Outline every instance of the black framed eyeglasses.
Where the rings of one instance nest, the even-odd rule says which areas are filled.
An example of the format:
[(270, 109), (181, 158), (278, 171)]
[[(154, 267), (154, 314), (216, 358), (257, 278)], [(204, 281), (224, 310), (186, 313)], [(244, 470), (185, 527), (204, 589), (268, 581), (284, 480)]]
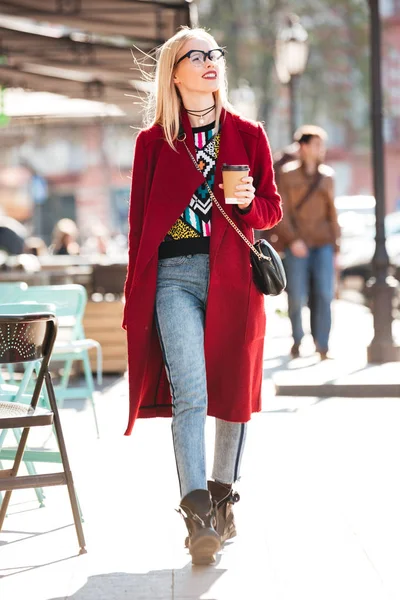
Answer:
[(195, 66), (202, 66), (205, 62), (207, 58), (212, 62), (216, 62), (224, 56), (225, 52), (223, 48), (217, 48), (211, 50), (207, 52), (200, 50), (196, 50), (194, 49), (189, 51), (180, 58), (176, 63), (177, 66), (184, 58), (189, 58), (190, 62)]

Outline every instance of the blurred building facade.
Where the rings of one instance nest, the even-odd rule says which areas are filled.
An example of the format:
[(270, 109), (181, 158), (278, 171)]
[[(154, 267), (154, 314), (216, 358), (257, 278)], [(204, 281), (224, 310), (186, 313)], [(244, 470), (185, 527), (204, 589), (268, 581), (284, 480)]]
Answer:
[[(95, 225), (102, 225), (110, 231), (126, 233), (132, 154), (136, 130), (132, 125), (133, 120), (122, 117), (87, 117), (59, 119), (12, 119), (0, 129), (2, 156), (0, 167), (0, 210), (32, 226), (33, 232), (49, 242), (53, 225), (61, 216), (75, 219), (84, 238)], [(337, 194), (370, 194), (372, 190), (372, 174), (370, 150), (368, 96), (356, 85), (353, 65), (360, 57), (348, 54), (352, 33), (351, 27), (343, 29), (341, 22), (330, 13), (328, 21), (324, 25), (334, 38), (340, 30), (340, 40), (335, 51), (339, 54), (334, 73), (330, 72), (329, 88), (325, 95), (335, 94), (337, 99), (335, 110), (331, 112), (324, 105), (316, 112), (308, 94), (306, 73), (300, 99), (303, 120), (314, 120), (328, 130), (330, 138), (328, 159), (337, 172)], [(382, 0), (384, 59), (383, 67), (385, 108), (385, 138), (386, 196), (388, 213), (400, 208), (400, 0)], [(248, 11), (242, 12), (242, 28), (237, 35), (242, 63), (239, 73), (243, 79), (239, 89), (231, 88), (233, 100), (244, 113), (248, 107), (248, 116), (255, 118), (257, 114), (257, 90), (249, 87), (246, 78), (253, 53), (248, 51), (256, 36), (254, 28), (250, 26)], [(287, 88), (280, 83), (272, 70), (271, 104), (267, 126), (273, 150), (278, 150), (289, 142), (289, 100)], [(212, 0), (200, 0), (200, 24), (204, 24), (201, 15), (210, 10)], [(220, 23), (214, 33), (221, 44), (227, 43)], [(233, 58), (233, 49), (228, 47), (228, 67)], [(325, 65), (329, 60), (329, 56), (322, 56), (317, 59)], [(135, 126), (141, 125), (138, 114)]]
[(94, 2), (89, 0), (51, 2), (32, 0), (10, 0), (0, 5), (1, 46), (0, 51), (0, 211), (26, 223), (30, 234), (42, 237), (49, 243), (53, 226), (60, 218), (67, 217), (76, 221), (83, 240), (95, 231), (126, 234), (132, 156), (135, 134), (141, 124), (140, 99), (152, 89), (143, 73), (152, 70), (153, 62), (147, 57), (180, 27), (196, 21), (196, 10), (188, 0), (154, 0), (150, 2)]
[(28, 224), (34, 234), (42, 237), (49, 243), (54, 224), (61, 218), (66, 217), (76, 220), (82, 238), (89, 236), (94, 227), (102, 226), (112, 233), (127, 233), (127, 222), (131, 169), (135, 130), (126, 119), (75, 119), (42, 120), (39, 124), (33, 120), (16, 119), (0, 130), (0, 143), (2, 147), (2, 163), (0, 169), (0, 210)]

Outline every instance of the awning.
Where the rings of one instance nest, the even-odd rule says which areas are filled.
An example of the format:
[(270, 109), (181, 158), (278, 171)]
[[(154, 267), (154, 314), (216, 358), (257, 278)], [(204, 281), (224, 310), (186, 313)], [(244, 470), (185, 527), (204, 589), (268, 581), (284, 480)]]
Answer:
[(176, 32), (180, 25), (191, 25), (195, 19), (191, 0), (12, 0), (0, 1), (0, 85), (9, 88), (22, 88), (26, 90), (51, 92), (71, 97), (98, 101), (117, 105), (128, 114), (135, 112), (133, 96), (146, 88), (135, 65), (133, 56), (139, 59), (145, 57), (144, 53), (150, 52)]

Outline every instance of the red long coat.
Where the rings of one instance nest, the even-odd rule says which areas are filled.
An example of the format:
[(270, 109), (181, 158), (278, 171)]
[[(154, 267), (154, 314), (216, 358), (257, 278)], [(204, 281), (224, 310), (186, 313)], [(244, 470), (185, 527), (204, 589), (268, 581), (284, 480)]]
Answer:
[[(130, 434), (137, 417), (171, 416), (171, 399), (160, 347), (153, 317), (155, 300), (159, 246), (166, 234), (187, 206), (193, 193), (203, 181), (203, 177), (195, 168), (182, 143), (176, 142), (177, 153), (163, 140), (161, 127), (155, 126), (140, 132), (137, 138), (133, 166), (129, 221), (129, 260), (125, 291), (126, 300), (123, 327), (127, 330), (130, 413), (126, 435)], [(250, 250), (214, 205), (213, 205), (210, 250), (210, 279), (205, 324), (205, 353), (208, 389), (208, 414), (228, 421), (247, 422), (253, 412), (261, 410), (262, 359), (265, 330), (264, 297), (253, 284), (249, 254)], [(270, 148), (262, 125), (223, 111), (220, 148), (217, 161), (214, 194), (227, 212), (248, 238), (253, 239), (253, 229), (268, 229), (278, 223), (282, 216), (281, 201), (275, 186)], [(234, 164), (249, 164), (257, 194), (248, 214), (240, 214), (236, 206), (224, 204), (223, 190), (217, 185), (222, 182), (221, 168), (223, 163)], [(194, 141), (188, 116), (183, 112), (182, 121), (189, 149), (195, 155)], [(184, 336), (184, 330), (175, 333)]]

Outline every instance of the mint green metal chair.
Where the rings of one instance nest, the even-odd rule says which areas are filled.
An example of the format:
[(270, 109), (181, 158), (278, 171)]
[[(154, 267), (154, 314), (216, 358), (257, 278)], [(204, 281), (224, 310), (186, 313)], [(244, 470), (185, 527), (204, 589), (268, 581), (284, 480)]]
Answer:
[(12, 301), (12, 295), (17, 291), (26, 291), (28, 285), (24, 282), (4, 282), (0, 281), (0, 303), (9, 303), (9, 296)]
[[(32, 286), (20, 294), (20, 300), (31, 302), (48, 303), (55, 305), (55, 313), (59, 323), (59, 331), (52, 355), (52, 362), (56, 361), (64, 363), (60, 384), (55, 387), (58, 405), (62, 407), (65, 399), (82, 398), (88, 398), (92, 407), (97, 435), (99, 438), (99, 432), (94, 393), (95, 389), (89, 356), (89, 349), (95, 349), (97, 353), (97, 381), (100, 385), (102, 381), (102, 352), (99, 342), (85, 337), (83, 325), (83, 318), (87, 301), (87, 292), (83, 286), (74, 284), (66, 285)], [(77, 360), (82, 360), (85, 385), (74, 386), (70, 379), (73, 363)]]

